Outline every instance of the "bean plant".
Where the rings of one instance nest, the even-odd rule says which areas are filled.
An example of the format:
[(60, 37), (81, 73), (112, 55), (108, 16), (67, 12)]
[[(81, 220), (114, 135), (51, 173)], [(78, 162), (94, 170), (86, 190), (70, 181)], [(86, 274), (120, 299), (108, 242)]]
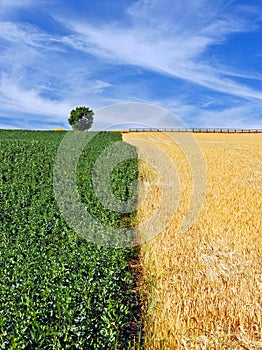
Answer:
[[(0, 339), (1, 349), (106, 349), (133, 349), (137, 339), (137, 331), (133, 331), (139, 327), (139, 301), (135, 291), (136, 281), (130, 270), (129, 261), (138, 257), (138, 248), (112, 248), (98, 245), (81, 237), (68, 226), (59, 209), (53, 193), (53, 166), (57, 150), (66, 132), (60, 131), (2, 131), (0, 135), (0, 228), (1, 235), (0, 246)], [(131, 226), (135, 213), (119, 213), (103, 208), (92, 189), (91, 176), (94, 163), (101, 152), (111, 144), (121, 140), (121, 134), (105, 132), (97, 135), (83, 153), (78, 165), (77, 184), (82, 200), (86, 207), (98, 220), (104, 220), (107, 224), (119, 227), (125, 222)], [(134, 194), (130, 194), (131, 184), (137, 177), (137, 165), (135, 158), (119, 164), (112, 174), (112, 187), (116, 196), (122, 200)]]

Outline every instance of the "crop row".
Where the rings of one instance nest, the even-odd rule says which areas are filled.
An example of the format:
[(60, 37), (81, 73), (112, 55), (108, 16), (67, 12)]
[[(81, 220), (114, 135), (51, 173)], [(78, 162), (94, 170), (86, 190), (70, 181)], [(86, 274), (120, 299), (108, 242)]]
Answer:
[[(136, 285), (135, 279), (130, 271), (129, 260), (136, 257), (138, 252), (135, 248), (111, 248), (97, 245), (79, 236), (68, 226), (60, 212), (53, 191), (53, 168), (57, 150), (66, 132), (0, 131), (0, 229), (1, 233), (0, 248), (0, 341), (2, 349), (130, 349), (136, 338), (133, 325), (138, 323)], [(97, 220), (115, 226), (123, 225), (123, 218), (130, 223), (133, 214), (119, 213), (103, 208), (92, 189), (91, 175), (92, 169), (99, 154), (113, 143), (121, 140), (121, 135), (117, 133), (99, 133), (88, 145), (80, 158), (77, 175), (77, 185), (84, 205)], [(137, 176), (136, 160), (128, 160), (121, 163), (112, 174), (111, 183), (115, 196), (122, 200), (131, 196), (131, 185)], [(95, 236), (102, 232), (93, 232)]]

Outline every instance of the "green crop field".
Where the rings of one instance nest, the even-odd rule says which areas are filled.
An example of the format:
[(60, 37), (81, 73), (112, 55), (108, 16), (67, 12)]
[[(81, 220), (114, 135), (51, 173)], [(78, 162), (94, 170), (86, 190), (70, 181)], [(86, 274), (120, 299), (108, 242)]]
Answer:
[[(137, 295), (134, 291), (136, 287), (136, 281), (130, 270), (129, 261), (137, 257), (138, 251), (134, 248), (111, 248), (97, 245), (79, 236), (68, 226), (60, 212), (53, 191), (53, 167), (58, 148), (66, 132), (60, 131), (8, 131), (0, 130), (0, 228), (1, 232), (0, 249), (0, 339), (1, 349), (134, 349), (139, 326), (139, 304)], [(121, 133), (98, 133), (86, 147), (79, 160), (77, 176), (77, 184), (82, 201), (90, 213), (98, 220), (114, 227), (129, 225), (133, 214), (119, 213), (105, 209), (96, 197), (92, 187), (91, 177), (93, 165), (101, 152), (114, 142), (121, 141)], [(121, 162), (111, 175), (111, 183), (116, 197), (124, 200), (131, 196), (131, 184), (137, 177), (137, 165), (135, 160)], [(135, 156), (135, 148), (129, 145)], [(93, 232), (95, 236), (103, 232)]]

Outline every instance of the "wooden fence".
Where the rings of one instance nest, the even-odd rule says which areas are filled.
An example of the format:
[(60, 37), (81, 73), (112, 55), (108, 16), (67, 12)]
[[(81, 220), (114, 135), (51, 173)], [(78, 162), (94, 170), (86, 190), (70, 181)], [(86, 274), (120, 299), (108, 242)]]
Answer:
[(262, 129), (243, 129), (223, 128), (158, 128), (160, 129), (154, 128), (131, 128), (127, 131), (132, 132), (183, 132), (204, 133), (262, 133)]

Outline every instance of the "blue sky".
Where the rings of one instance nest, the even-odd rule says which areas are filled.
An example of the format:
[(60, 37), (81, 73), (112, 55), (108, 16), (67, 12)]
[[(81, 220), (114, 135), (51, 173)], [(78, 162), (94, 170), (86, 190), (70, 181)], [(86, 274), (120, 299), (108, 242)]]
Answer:
[[(181, 118), (188, 127), (213, 127), (262, 128), (262, 0), (256, 0), (116, 0), (0, 0), (0, 128), (49, 129), (56, 127), (70, 128), (67, 121), (71, 109), (84, 104), (95, 110), (113, 104), (127, 102), (139, 102), (153, 104), (164, 108)], [(136, 121), (157, 127), (173, 127), (171, 116), (152, 120), (149, 116), (142, 120), (136, 120), (134, 115), (126, 113), (122, 117), (111, 115), (96, 118), (92, 129), (102, 129), (112, 124)]]

